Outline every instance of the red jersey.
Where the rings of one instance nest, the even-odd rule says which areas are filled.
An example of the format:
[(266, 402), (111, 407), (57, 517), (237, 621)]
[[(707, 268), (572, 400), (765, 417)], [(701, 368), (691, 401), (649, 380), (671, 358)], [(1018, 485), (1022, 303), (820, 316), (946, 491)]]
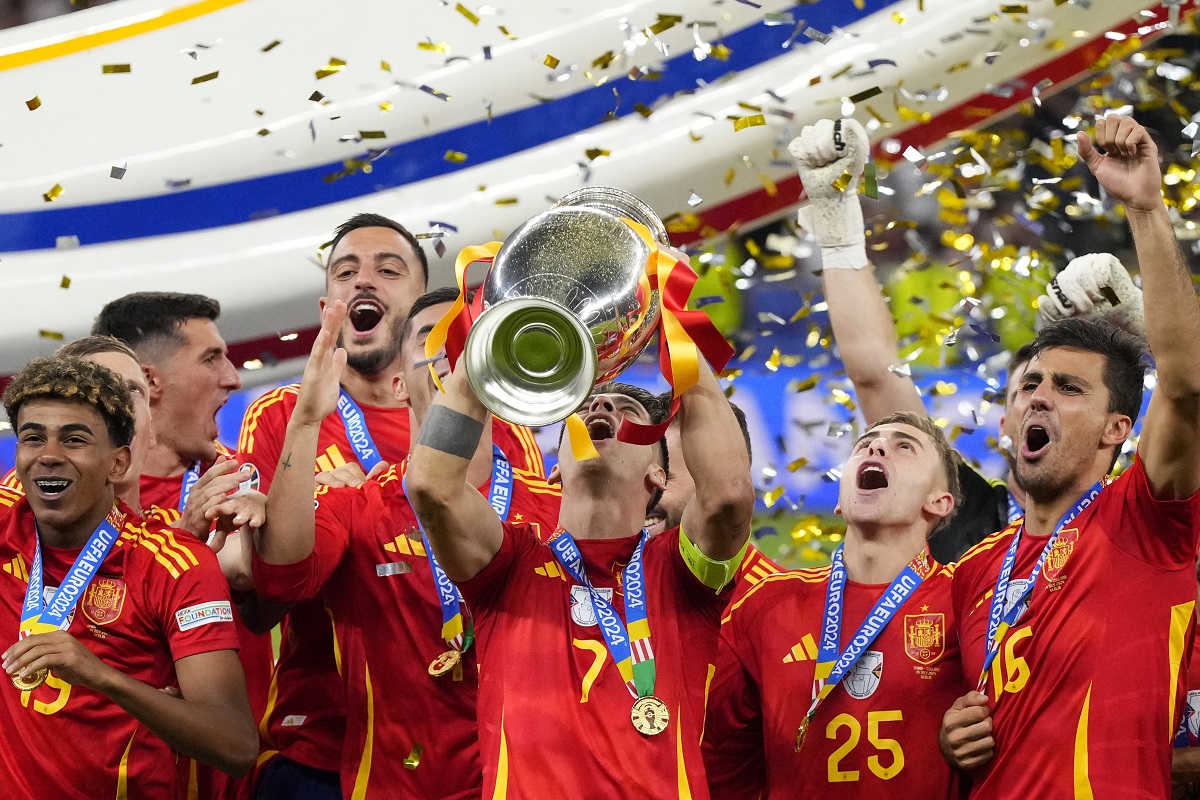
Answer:
[(751, 543), (747, 547), (736, 576), (734, 589), (730, 594), (730, 600), (739, 597), (752, 586), (756, 585), (770, 575), (781, 572), (783, 568), (765, 555)]
[[(238, 647), (228, 589), (214, 555), (193, 537), (152, 521), (142, 520), (122, 505), (127, 518), (117, 543), (103, 563), (72, 614), (69, 632), (103, 661), (128, 676), (154, 687), (178, 686), (174, 663), (189, 656)], [(100, 798), (177, 798), (184, 790), (178, 757), (171, 748), (103, 694), (81, 686), (73, 686), (51, 675), (45, 684), (30, 692), (20, 692), (5, 684), (0, 693), (0, 784), (4, 797), (93, 800)], [(32, 510), (19, 494), (0, 489), (0, 627), (9, 642), (15, 641), (35, 548), (35, 524)], [(65, 550), (42, 546), (45, 587), (57, 587), (82, 548)]]
[[(414, 514), (402, 489), (402, 464), (360, 487), (317, 491), (315, 551), (308, 559), (291, 565), (269, 565), (255, 558), (255, 581), (262, 595), (286, 602), (322, 596), (332, 620), (346, 701), (346, 739), (341, 768), (343, 794), (358, 798), (477, 798), (481, 792), (476, 710), (478, 674), (474, 647), (466, 652), (460, 667), (441, 677), (430, 676), (428, 666), (449, 648), (441, 636), (441, 605)], [(516, 475), (509, 516), (552, 530), (557, 517), (557, 488)]]
[[(255, 719), (259, 719), (266, 709), (274, 659), (274, 655), (270, 634), (254, 634), (243, 622), (240, 614), (235, 613), (234, 617), (239, 643), (238, 656), (244, 672), (251, 709)], [(139, 478), (140, 497), (147, 518), (160, 520), (163, 525), (174, 526), (180, 519), (179, 501), (185, 473), (174, 476), (153, 476), (144, 474)], [(203, 800), (250, 800), (253, 793), (253, 778), (249, 776), (235, 779), (212, 767), (192, 762), (189, 771), (189, 796)], [(218, 442), (217, 449), (219, 454), (228, 456), (234, 454)], [(212, 466), (212, 462), (200, 463), (200, 476)]]
[[(1062, 531), (1036, 582), (1028, 610), (1007, 632), (985, 686), (992, 710), (995, 757), (975, 774), (971, 798), (1089, 797), (1102, 798), (1161, 798), (1170, 797), (1170, 743), (1176, 731), (1185, 697), (1186, 655), (1192, 646), (1197, 589), (1195, 569), (1200, 493), (1184, 501), (1155, 501), (1139, 459)], [(1017, 524), (982, 541), (957, 563), (953, 585), (953, 603), (960, 634), (964, 675), (972, 687), (983, 668), (990, 602), (1005, 553), (1018, 528)], [(1033, 569), (1048, 538), (1023, 535), (1011, 577), (1020, 583), (1008, 593), (1015, 598)]]
[[(516, 800), (553, 798), (707, 798), (699, 747), (706, 685), (715, 653), (720, 614), (729, 597), (703, 586), (687, 567), (681, 555), (678, 528), (650, 537), (643, 550), (649, 628), (656, 665), (654, 695), (666, 703), (671, 717), (667, 729), (656, 736), (643, 736), (633, 726), (630, 715), (634, 700), (607, 649), (586, 590), (567, 577), (551, 549), (529, 525), (504, 524), (504, 542), (492, 562), (472, 580), (459, 585), (475, 615), (481, 678), (479, 693), (479, 736), (486, 798)], [(577, 541), (590, 579), (599, 592), (613, 592), (612, 605), (624, 619), (623, 592), (619, 576), (640, 541), (637, 535), (615, 539)]]
[[(345, 729), (345, 702), (333, 652), (333, 636), (327, 614), (319, 600), (294, 607), (284, 624), (280, 655), (272, 680), (268, 708), (260, 724), (260, 733), (271, 749), (308, 767), (338, 772)], [(241, 457), (259, 468), (262, 492), (267, 492), (278, 465), (289, 419), (297, 401), (299, 384), (290, 384), (266, 393), (249, 406), (244, 416), (238, 449)], [(382, 460), (396, 466), (407, 458), (409, 446), (409, 409), (358, 405)], [(496, 420), (492, 437), (509, 458), (516, 474), (544, 478), (543, 458), (530, 430)], [(314, 472), (330, 471), (356, 459), (341, 419), (336, 412), (322, 422), (318, 442), (318, 455)]]
[[(964, 691), (950, 601), (951, 569), (934, 563), (934, 570), (894, 616), (847, 675), (819, 706), (800, 753), (794, 752), (798, 729), (810, 706), (830, 567), (792, 571), (765, 578), (732, 602), (723, 622), (716, 671), (711, 686), (703, 750), (713, 800), (740, 798), (809, 798), (948, 797), (951, 774), (938, 748), (938, 733), (944, 712)], [(841, 648), (845, 648), (888, 586), (846, 582)]]

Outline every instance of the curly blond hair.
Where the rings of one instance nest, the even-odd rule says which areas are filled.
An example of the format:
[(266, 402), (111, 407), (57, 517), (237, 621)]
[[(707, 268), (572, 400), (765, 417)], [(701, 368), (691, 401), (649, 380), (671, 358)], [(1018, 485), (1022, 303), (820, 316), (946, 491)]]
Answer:
[(20, 408), (30, 400), (48, 399), (80, 403), (94, 407), (104, 420), (110, 439), (114, 445), (125, 446), (131, 442), (134, 430), (134, 412), (131, 397), (121, 378), (108, 369), (94, 362), (76, 357), (60, 356), (51, 358), (38, 358), (28, 363), (12, 380), (3, 395), (3, 403), (11, 424), (15, 429)]

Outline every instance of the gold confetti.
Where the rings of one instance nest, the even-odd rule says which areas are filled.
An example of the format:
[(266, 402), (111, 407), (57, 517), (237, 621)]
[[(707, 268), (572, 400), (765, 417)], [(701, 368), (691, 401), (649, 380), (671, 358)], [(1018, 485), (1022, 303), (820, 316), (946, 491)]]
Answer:
[(778, 189), (776, 184), (767, 173), (760, 172), (756, 174), (760, 182), (769, 197), (775, 197), (778, 193)]
[(41, 107), (42, 103), (39, 96), (35, 96), (31, 99), (25, 102), (28, 110), (32, 111), (36, 110)]
[(899, 12), (893, 12), (891, 16), (892, 20), (898, 25), (903, 25), (906, 21), (906, 15)]
[(658, 14), (658, 21), (647, 29), (654, 34), (661, 34), (675, 25), (683, 21), (683, 17), (678, 15), (666, 14)]
[(460, 164), (466, 162), (468, 157), (466, 153), (452, 150), (448, 150), (444, 155), (444, 160), (451, 163)]
[(446, 42), (434, 42), (431, 40), (418, 43), (418, 49), (428, 51), (439, 52), (445, 54), (449, 54), (450, 50), (450, 45)]
[(847, 169), (837, 178), (831, 182), (831, 186), (836, 189), (840, 193), (844, 193), (846, 188), (853, 179), (853, 177)]
[(264, 137), (270, 134), (272, 132), (267, 128), (262, 128), (257, 131), (257, 136)]
[(38, 330), (39, 337), (58, 341), (64, 340), (64, 334), (61, 332), (43, 329)]
[(415, 770), (419, 765), (421, 757), (424, 751), (424, 747), (418, 744), (413, 746), (408, 756), (403, 760), (403, 764), (406, 769)]
[(717, 44), (712, 46), (711, 55), (718, 60), (727, 61), (732, 53), (732, 50), (722, 43)]
[(957, 391), (957, 387), (954, 383), (942, 381), (938, 381), (934, 387), (934, 391), (937, 395), (944, 396), (954, 395)]
[(191, 84), (194, 85), (210, 81), (215, 79), (219, 76), (219, 71), (214, 71), (214, 72), (196, 77), (191, 80)]
[(391, 67), (389, 62), (385, 60), (380, 60), (380, 69), (386, 72), (391, 73)]
[(261, 48), (261, 52), (265, 53), (269, 52), (281, 44), (280, 40), (276, 39)]
[(391, 102), (384, 101), (379, 104), (380, 111), (383, 113), (393, 110), (394, 106)]
[(505, 198), (501, 198), (494, 201), (494, 204), (498, 206), (513, 205), (517, 204), (519, 201), (519, 199), (515, 197), (509, 197)]
[(614, 51), (610, 50), (595, 58), (591, 63), (591, 67), (599, 69), (607, 69), (615, 58)]
[(63, 275), (60, 284), (60, 288), (64, 289), (68, 289), (70, 287), (71, 281), (70, 277)]
[(343, 60), (332, 56), (328, 61), (327, 64), (315, 72), (315, 77), (319, 80), (334, 74), (344, 71), (347, 63)]
[(43, 198), (45, 202), (52, 202), (58, 199), (62, 194), (64, 190), (60, 184), (56, 183), (48, 192), (43, 194)]
[(542, 64), (551, 69), (557, 68), (560, 62), (557, 58), (552, 55), (547, 54)]
[(853, 95), (849, 97), (850, 103), (857, 103), (863, 100), (868, 99), (877, 95), (882, 94), (882, 88), (875, 86)]
[(594, 160), (599, 157), (612, 155), (608, 149), (594, 148), (590, 148), (585, 150), (585, 154), (589, 161)]
[(772, 350), (771, 355), (765, 363), (766, 368), (773, 372), (777, 372), (779, 368), (782, 356), (780, 349), (777, 347)]
[(793, 473), (804, 467), (809, 463), (809, 459), (805, 457), (799, 457), (787, 465), (787, 470), (792, 473)]
[(510, 40), (515, 41), (517, 40), (517, 37), (509, 32), (505, 26), (498, 26), (499, 31)]
[(772, 507), (777, 503), (784, 493), (785, 487), (783, 486), (779, 486), (763, 494), (764, 505), (768, 508)]
[(131, 64), (106, 64), (102, 66), (102, 74), (116, 74), (131, 73)]
[(473, 12), (460, 3), (455, 7), (458, 12), (474, 25), (479, 25), (481, 19)]
[(315, 91), (309, 96), (308, 100), (319, 103), (323, 101), (325, 97), (320, 91)]
[(765, 116), (762, 114), (755, 114), (739, 118), (734, 120), (734, 132), (743, 130), (751, 127), (762, 126), (766, 125)]
[(1028, 14), (1028, 4), (1007, 4), (999, 6), (1001, 13), (1012, 14)]
[(650, 117), (653, 112), (651, 108), (640, 102), (634, 104), (634, 110), (644, 118)]
[(381, 130), (372, 130), (366, 131), (360, 130), (357, 135), (363, 139), (386, 139), (386, 132)]
[(726, 186), (731, 185), (735, 178), (736, 174), (736, 169), (731, 167), (725, 174), (723, 181)]
[(753, 356), (757, 349), (756, 345), (750, 344), (738, 357), (738, 361), (743, 363), (749, 360)]

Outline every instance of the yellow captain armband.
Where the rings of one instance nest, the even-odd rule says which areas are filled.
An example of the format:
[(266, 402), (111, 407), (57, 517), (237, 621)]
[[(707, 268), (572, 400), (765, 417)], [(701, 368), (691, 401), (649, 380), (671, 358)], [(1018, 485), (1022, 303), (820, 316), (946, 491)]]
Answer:
[(689, 539), (681, 527), (679, 531), (679, 548), (684, 561), (692, 573), (701, 583), (717, 592), (721, 591), (725, 586), (735, 578), (749, 545), (749, 538), (735, 556), (727, 560), (715, 560), (703, 553), (698, 546)]

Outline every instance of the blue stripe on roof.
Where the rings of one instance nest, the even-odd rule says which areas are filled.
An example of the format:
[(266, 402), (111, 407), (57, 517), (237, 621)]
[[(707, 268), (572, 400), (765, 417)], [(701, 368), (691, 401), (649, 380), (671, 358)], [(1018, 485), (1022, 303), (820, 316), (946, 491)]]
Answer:
[[(556, 100), (431, 135), (398, 145), (374, 162), (370, 174), (360, 172), (330, 182), (326, 177), (343, 169), (342, 161), (286, 172), (144, 198), (78, 206), (0, 214), (0, 252), (54, 248), (58, 236), (76, 235), (83, 245), (200, 230), (304, 210), (406, 185), (506, 157), (596, 126), (615, 108), (614, 86), (621, 96), (617, 117), (635, 113), (635, 103), (651, 106), (661, 97), (695, 90), (702, 82), (711, 83), (727, 75), (762, 64), (785, 53), (782, 46), (793, 33), (793, 25), (767, 25), (761, 21), (724, 38), (723, 42), (732, 52), (725, 62), (712, 57), (697, 62), (689, 49), (666, 60), (660, 79), (631, 81), (627, 76)], [(895, 0), (866, 0), (862, 11), (849, 2), (797, 5), (792, 11), (798, 22), (828, 33), (834, 26), (845, 27), (891, 4)], [(458, 166), (443, 160), (447, 150), (466, 152), (470, 160)], [(792, 46), (821, 47), (800, 35)]]

